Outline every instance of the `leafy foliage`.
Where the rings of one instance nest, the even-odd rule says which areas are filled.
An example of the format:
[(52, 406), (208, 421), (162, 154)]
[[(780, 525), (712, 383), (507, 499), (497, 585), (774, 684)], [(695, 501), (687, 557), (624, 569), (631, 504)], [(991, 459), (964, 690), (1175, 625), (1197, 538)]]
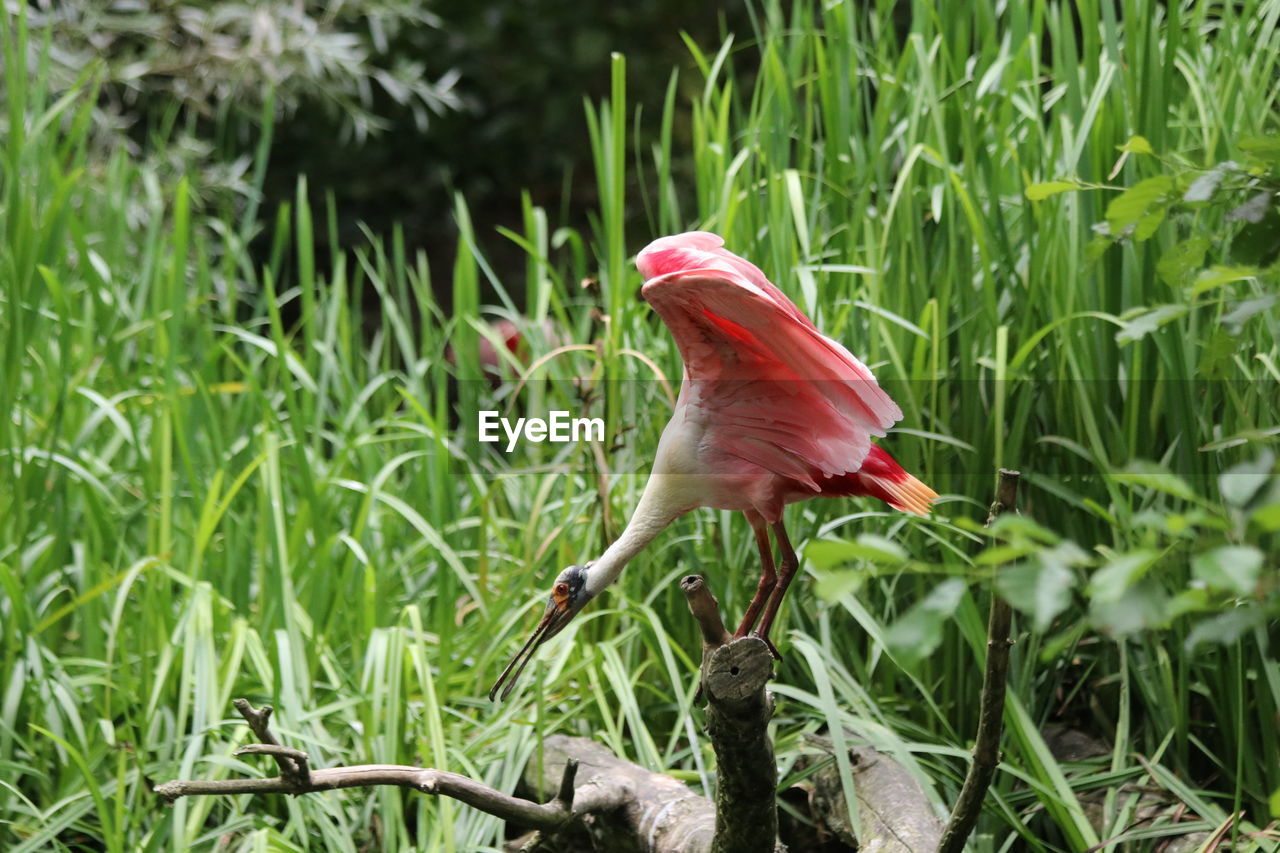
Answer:
[[(1175, 217), (1178, 239), (1165, 247), (1155, 265), (1163, 282), (1186, 301), (1130, 311), (1116, 341), (1124, 344), (1138, 340), (1174, 319), (1200, 307), (1227, 307), (1221, 321), (1228, 339), (1238, 337), (1246, 321), (1275, 307), (1280, 281), (1280, 141), (1280, 137), (1248, 136), (1236, 142), (1244, 161), (1226, 160), (1207, 167), (1196, 167), (1180, 156), (1160, 157), (1146, 138), (1136, 135), (1118, 149), (1124, 153), (1117, 170), (1129, 154), (1148, 157), (1164, 171), (1140, 180), (1110, 200), (1085, 253), (1096, 261), (1111, 247), (1130, 240), (1138, 244), (1152, 239), (1169, 216)], [(1106, 188), (1064, 179), (1028, 186), (1026, 197), (1038, 201), (1063, 192)], [(1246, 289), (1230, 288), (1205, 300), (1199, 297), (1237, 283), (1252, 285)]]
[(1098, 630), (1120, 639), (1145, 631), (1169, 628), (1177, 620), (1189, 620), (1188, 651), (1203, 642), (1236, 643), (1243, 627), (1256, 628), (1280, 618), (1280, 584), (1273, 564), (1264, 575), (1265, 556), (1256, 543), (1266, 542), (1280, 516), (1280, 481), (1272, 452), (1266, 450), (1255, 460), (1239, 464), (1219, 477), (1222, 503), (1206, 501), (1173, 473), (1148, 464), (1140, 475), (1122, 475), (1143, 508), (1129, 512), (1111, 529), (1118, 541), (1096, 547), (1092, 556), (1071, 541), (1061, 541), (1049, 531), (1025, 519), (995, 524), (991, 534), (995, 542), (976, 558), (980, 564), (995, 565), (1014, 560), (1014, 564), (996, 571), (997, 586), (1012, 606), (1028, 614), (1036, 631), (1047, 631), (1068, 607), (1078, 584), (1087, 597), (1091, 621)]
[[(427, 67), (420, 57), (433, 54), (423, 44), (436, 36), (441, 21), (417, 0), (362, 0), (355, 2), (272, 0), (164, 3), (3, 0), (4, 15), (24, 18), (34, 34), (25, 48), (27, 71), (57, 96), (73, 96), (86, 85), (93, 87), (92, 107), (86, 114), (94, 163), (105, 165), (120, 148), (145, 159), (169, 192), (184, 179), (198, 208), (239, 209), (253, 220), (268, 184), (262, 174), (250, 175), (255, 148), (279, 127), (322, 137), (328, 150), (342, 151), (348, 160), (379, 132), (404, 126), (422, 132), (432, 120), (462, 107), (454, 69)], [(15, 95), (9, 87), (0, 86), (0, 104)]]
[[(58, 46), (49, 55), (51, 84), (60, 91), (71, 87), (85, 70), (100, 62), (104, 98), (94, 119), (117, 124), (144, 103), (154, 111), (156, 100), (177, 105), (195, 116), (210, 118), (231, 112), (250, 125), (259, 119), (262, 105), (272, 99), (280, 117), (288, 120), (304, 109), (325, 111), (358, 139), (387, 126), (377, 107), (380, 96), (405, 109), (419, 127), (425, 127), (431, 116), (459, 106), (453, 87), (457, 76), (445, 69), (429, 69), (403, 52), (391, 52), (390, 45), (407, 30), (440, 27), (440, 20), (420, 3), (407, 0), (371, 0), (356, 2), (271, 0), (145, 4), (126, 2), (40, 2), (27, 12), (31, 26)], [(6, 11), (15, 15), (20, 2), (6, 0)]]

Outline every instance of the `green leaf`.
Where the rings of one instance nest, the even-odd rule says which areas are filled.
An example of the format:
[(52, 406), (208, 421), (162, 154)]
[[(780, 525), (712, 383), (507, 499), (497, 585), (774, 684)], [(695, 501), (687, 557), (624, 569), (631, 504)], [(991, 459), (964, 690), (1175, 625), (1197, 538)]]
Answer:
[(1265, 531), (1271, 532), (1280, 531), (1280, 502), (1275, 502), (1263, 506), (1254, 511), (1250, 517), (1251, 521)]
[(1222, 181), (1229, 172), (1238, 170), (1238, 165), (1230, 160), (1218, 165), (1196, 178), (1190, 185), (1183, 195), (1182, 200), (1189, 203), (1207, 202), (1213, 197)]
[(1123, 637), (1166, 625), (1169, 619), (1168, 610), (1169, 597), (1160, 584), (1150, 580), (1146, 580), (1126, 590), (1120, 598), (1114, 601), (1093, 601), (1090, 610), (1091, 621), (1102, 630), (1116, 637)]
[(1108, 204), (1105, 214), (1114, 231), (1120, 231), (1137, 223), (1154, 207), (1168, 203), (1170, 193), (1173, 188), (1173, 178), (1167, 175), (1159, 175), (1141, 181), (1126, 190)]
[(1094, 574), (1088, 589), (1090, 595), (1096, 602), (1111, 603), (1118, 602), (1128, 590), (1145, 575), (1157, 556), (1157, 552), (1150, 550), (1141, 550), (1118, 555)]
[(1192, 561), (1193, 575), (1212, 589), (1226, 590), (1241, 596), (1251, 595), (1256, 588), (1263, 561), (1263, 553), (1253, 546), (1229, 544), (1195, 556)]
[(1271, 202), (1274, 194), (1268, 190), (1257, 193), (1228, 213), (1226, 218), (1227, 222), (1236, 221), (1243, 221), (1255, 224), (1260, 223), (1270, 208)]
[(1031, 616), (1034, 630), (1042, 632), (1049, 627), (1055, 617), (1070, 605), (1072, 590), (1077, 582), (1072, 566), (1087, 561), (1087, 556), (1077, 545), (1067, 540), (1056, 546), (1042, 551), (1027, 561), (997, 572), (996, 579), (997, 589), (1010, 605)]
[(1264, 450), (1256, 459), (1235, 465), (1220, 474), (1218, 480), (1219, 488), (1224, 500), (1229, 504), (1236, 507), (1243, 507), (1249, 503), (1271, 479), (1275, 456), (1270, 450)]
[(1125, 470), (1113, 473), (1112, 477), (1118, 482), (1133, 486), (1141, 486), (1188, 501), (1194, 501), (1197, 497), (1186, 481), (1160, 464), (1145, 460), (1137, 460), (1129, 465)]
[(804, 557), (819, 569), (830, 569), (841, 565), (853, 559), (848, 548), (852, 543), (845, 540), (815, 540), (808, 543), (804, 549)]
[(986, 530), (994, 537), (1012, 540), (1025, 539), (1049, 545), (1057, 544), (1060, 540), (1059, 535), (1039, 524), (1027, 516), (1011, 513), (1005, 513), (997, 518)]
[(872, 534), (861, 534), (856, 541), (840, 540), (822, 540), (810, 542), (805, 548), (805, 556), (819, 568), (829, 569), (852, 562), (866, 561), (878, 564), (897, 564), (907, 561), (908, 555), (901, 547), (891, 540)]
[(1161, 205), (1153, 208), (1139, 219), (1133, 233), (1134, 240), (1141, 242), (1146, 240), (1153, 236), (1161, 223), (1165, 220), (1168, 210), (1168, 205)]
[(1225, 314), (1220, 318), (1223, 325), (1234, 334), (1239, 334), (1244, 324), (1253, 317), (1270, 309), (1280, 300), (1280, 296), (1273, 293), (1254, 299), (1244, 300), (1233, 304), (1231, 311)]
[(1192, 296), (1197, 296), (1207, 291), (1233, 282), (1250, 279), (1256, 277), (1257, 271), (1254, 267), (1236, 266), (1220, 266), (1216, 265), (1198, 273), (1192, 291)]
[(1157, 272), (1162, 280), (1171, 287), (1178, 288), (1185, 284), (1192, 271), (1203, 266), (1204, 260), (1210, 241), (1203, 237), (1191, 237), (1177, 244), (1163, 254), (1157, 263)]
[(1275, 164), (1280, 165), (1280, 136), (1252, 136), (1239, 139), (1236, 144), (1239, 149), (1261, 160)]
[(1147, 154), (1152, 155), (1155, 153), (1149, 141), (1144, 137), (1140, 135), (1133, 135), (1123, 145), (1117, 146), (1118, 150), (1138, 154)]
[(1189, 514), (1178, 512), (1165, 512), (1147, 509), (1139, 512), (1133, 516), (1132, 523), (1135, 528), (1148, 528), (1175, 536), (1181, 536), (1189, 532), (1194, 534), (1196, 525), (1202, 521), (1203, 513), (1198, 511)]
[(1115, 244), (1116, 239), (1108, 234), (1098, 234), (1085, 245), (1085, 258), (1087, 263), (1093, 263), (1102, 257), (1111, 246)]
[(885, 642), (896, 658), (908, 666), (912, 666), (932, 654), (942, 642), (944, 625), (953, 615), (960, 602), (967, 584), (956, 577), (943, 582), (936, 587), (922, 600), (913, 605), (905, 614), (891, 625), (885, 635)]
[[(820, 573), (814, 585), (814, 590), (818, 597), (826, 601), (836, 601), (857, 591), (863, 584), (867, 576), (865, 572), (856, 570), (840, 570)], [(809, 549), (813, 543), (806, 550), (806, 557), (810, 556)]]
[(1236, 262), (1262, 267), (1272, 264), (1280, 255), (1280, 208), (1272, 206), (1266, 213), (1260, 222), (1246, 224), (1233, 239), (1230, 248), (1230, 257)]
[(1218, 609), (1212, 602), (1207, 590), (1203, 588), (1188, 588), (1179, 592), (1168, 601), (1166, 608), (1166, 616), (1171, 621), (1183, 615), (1191, 613), (1200, 613)]
[(1034, 201), (1042, 200), (1047, 197), (1069, 191), (1080, 190), (1081, 186), (1075, 182), (1059, 180), (1034, 184), (1027, 187), (1025, 193), (1027, 198)]
[(1189, 634), (1185, 642), (1186, 650), (1191, 651), (1203, 643), (1210, 642), (1226, 645), (1237, 641), (1266, 623), (1267, 615), (1264, 609), (1255, 605), (1250, 605), (1222, 613), (1198, 623)]
[(895, 564), (907, 561), (909, 556), (906, 550), (894, 541), (882, 536), (870, 533), (864, 533), (857, 536), (855, 546), (859, 553), (871, 562), (891, 564)]
[(1225, 329), (1215, 329), (1204, 333), (1199, 344), (1201, 352), (1198, 370), (1199, 378), (1207, 380), (1212, 379), (1225, 379), (1233, 372), (1235, 359), (1239, 352), (1239, 341)]
[(1188, 313), (1191, 306), (1184, 304), (1168, 304), (1147, 310), (1126, 321), (1124, 326), (1115, 336), (1116, 342), (1122, 345), (1137, 341), (1166, 324)]

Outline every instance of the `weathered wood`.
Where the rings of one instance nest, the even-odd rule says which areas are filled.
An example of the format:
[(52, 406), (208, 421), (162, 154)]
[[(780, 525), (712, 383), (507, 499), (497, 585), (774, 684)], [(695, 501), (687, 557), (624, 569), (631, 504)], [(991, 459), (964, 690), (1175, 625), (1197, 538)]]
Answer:
[(681, 588), (703, 635), (702, 679), (699, 693), (706, 698), (707, 731), (717, 758), (716, 831), (711, 853), (772, 853), (779, 845), (776, 795), (777, 768), (767, 726), (775, 705), (765, 686), (773, 675), (773, 651), (767, 642), (754, 636), (734, 638), (725, 627), (715, 599), (700, 576), (690, 575), (681, 580)]
[(641, 851), (648, 853), (705, 853), (710, 850), (715, 830), (715, 809), (711, 802), (671, 776), (655, 772), (619, 758), (606, 748), (588, 738), (552, 735), (543, 742), (542, 762), (531, 761), (525, 771), (525, 785), (536, 791), (553, 791), (568, 761), (575, 758), (578, 762), (577, 787), (574, 810), (601, 849), (626, 853)]
[(718, 602), (700, 575), (689, 575), (680, 580), (680, 588), (685, 595), (688, 607), (698, 624), (703, 638), (704, 659), (707, 651), (730, 641), (732, 637), (723, 622), (718, 610)]
[(869, 747), (850, 748), (854, 788), (858, 801), (861, 835), (856, 837), (850, 821), (837, 766), (833, 761), (816, 771), (812, 778), (811, 810), (839, 839), (857, 849), (882, 853), (920, 853), (936, 850), (944, 828), (916, 778), (888, 755)]
[(777, 772), (773, 746), (768, 734), (768, 724), (773, 712), (773, 699), (764, 688), (773, 673), (773, 658), (767, 644), (756, 637), (744, 637), (708, 652), (703, 685), (708, 704), (706, 710), (707, 730), (717, 758), (716, 833), (712, 853), (772, 853), (776, 846), (778, 826), (776, 798)]

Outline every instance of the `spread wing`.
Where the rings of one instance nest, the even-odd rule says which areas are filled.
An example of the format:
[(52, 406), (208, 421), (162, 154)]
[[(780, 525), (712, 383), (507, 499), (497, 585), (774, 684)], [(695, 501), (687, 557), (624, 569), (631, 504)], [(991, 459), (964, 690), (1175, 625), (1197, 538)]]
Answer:
[(685, 381), (682, 394), (687, 416), (703, 417), (716, 447), (819, 491), (815, 476), (834, 476), (858, 470), (871, 448), (870, 435), (883, 436), (887, 428), (903, 417), (900, 409), (878, 384), (870, 370), (839, 343), (821, 334), (794, 304), (771, 284), (767, 290), (737, 270), (716, 267), (682, 269), (650, 278), (641, 292), (669, 328), (685, 362)]

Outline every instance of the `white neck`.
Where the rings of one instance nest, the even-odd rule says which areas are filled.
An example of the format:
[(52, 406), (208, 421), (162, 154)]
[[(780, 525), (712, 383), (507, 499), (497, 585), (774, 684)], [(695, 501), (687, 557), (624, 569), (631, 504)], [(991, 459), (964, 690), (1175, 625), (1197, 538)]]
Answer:
[(667, 478), (659, 473), (650, 476), (637, 506), (625, 530), (587, 570), (585, 590), (589, 596), (594, 597), (615, 581), (630, 560), (677, 517), (690, 507), (675, 505), (666, 482)]

